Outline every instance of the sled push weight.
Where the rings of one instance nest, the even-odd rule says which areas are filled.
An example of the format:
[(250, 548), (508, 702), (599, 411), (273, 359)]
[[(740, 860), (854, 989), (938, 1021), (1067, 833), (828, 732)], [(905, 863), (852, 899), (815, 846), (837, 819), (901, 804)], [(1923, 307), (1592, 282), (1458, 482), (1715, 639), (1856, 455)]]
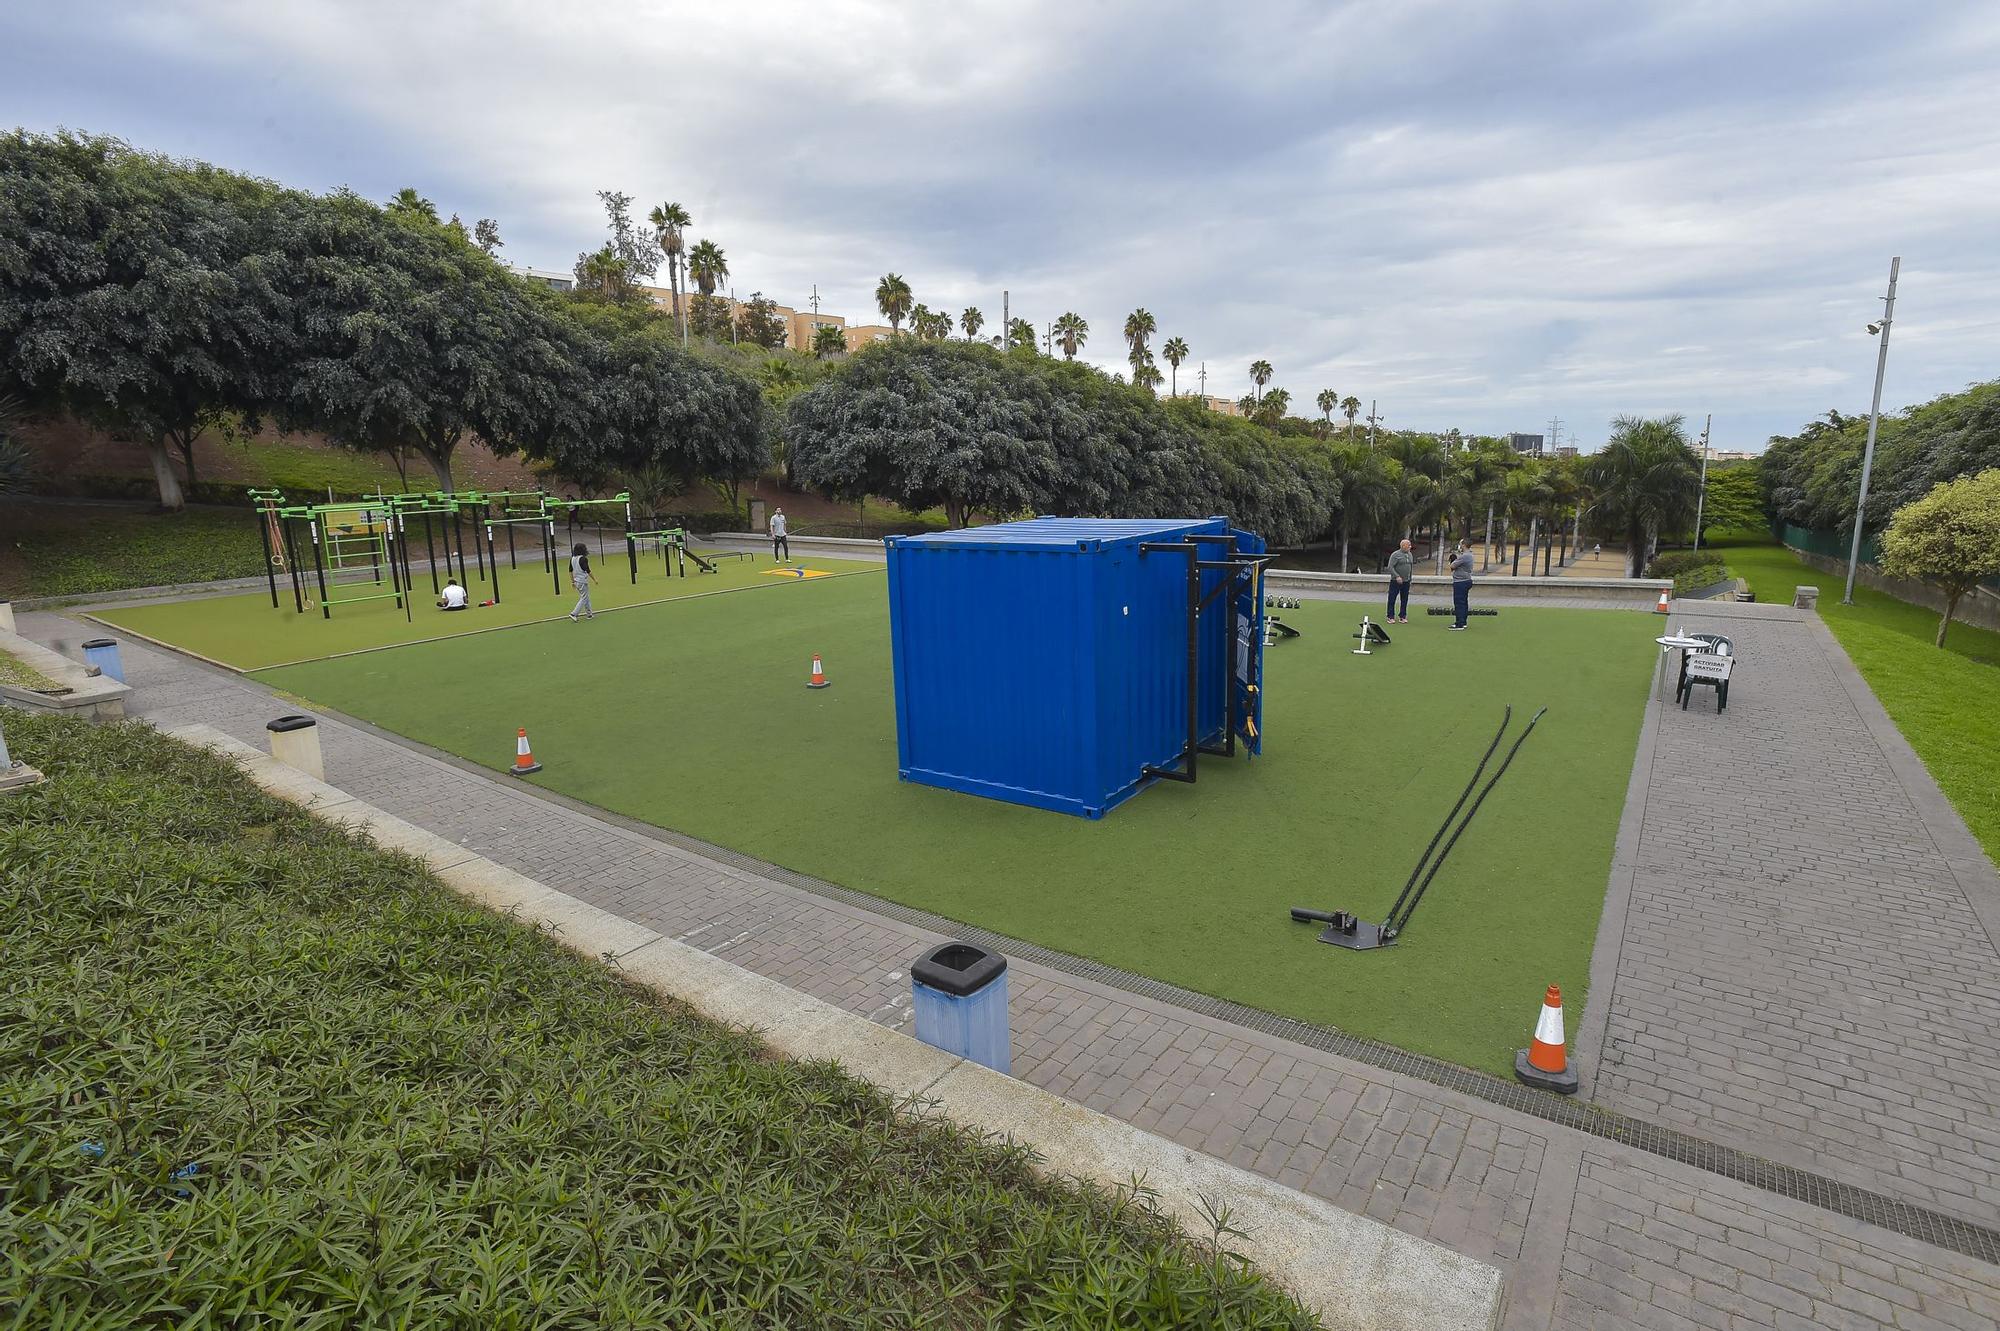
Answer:
[(1424, 850), (1398, 897), (1381, 923), (1363, 922), (1349, 912), (1292, 907), (1290, 915), (1295, 922), (1325, 924), (1318, 941), (1353, 950), (1368, 950), (1393, 945), (1408, 924), (1440, 868), (1548, 708), (1538, 710), (1510, 748), (1502, 762), (1460, 819), (1460, 815), (1511, 724), (1512, 706), (1507, 707), (1502, 722), (1461, 795)]

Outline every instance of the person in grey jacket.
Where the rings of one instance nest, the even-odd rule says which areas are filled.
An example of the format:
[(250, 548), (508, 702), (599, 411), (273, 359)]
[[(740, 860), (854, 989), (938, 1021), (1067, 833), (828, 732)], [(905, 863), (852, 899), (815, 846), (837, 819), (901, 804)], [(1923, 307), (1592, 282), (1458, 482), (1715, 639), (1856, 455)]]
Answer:
[(1473, 577), (1473, 556), (1466, 542), (1460, 541), (1451, 563), (1454, 622), (1449, 628), (1454, 631), (1464, 631), (1469, 611), (1469, 594)]
[[(1414, 561), (1411, 541), (1407, 538), (1401, 541), (1399, 548), (1389, 555), (1388, 566), (1390, 577), (1385, 623), (1407, 623), (1409, 594), (1414, 571)], [(1399, 596), (1401, 603), (1400, 616), (1398, 609)]]

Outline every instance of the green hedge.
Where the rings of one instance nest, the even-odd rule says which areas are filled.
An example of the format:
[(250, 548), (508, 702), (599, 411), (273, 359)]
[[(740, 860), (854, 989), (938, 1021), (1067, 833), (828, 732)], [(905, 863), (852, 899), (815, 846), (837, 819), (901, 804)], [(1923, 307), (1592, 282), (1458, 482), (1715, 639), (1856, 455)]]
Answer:
[(1227, 1253), (1229, 1229), (1187, 1240), (1138, 1193), (1109, 1193), (1037, 1179), (1021, 1150), (930, 1120), (916, 1122), (832, 1063), (775, 1059), (751, 1037), (660, 1001), (523, 925), (459, 901), (420, 866), (265, 796), (230, 764), (135, 723), (103, 726), (28, 716), (8, 720), (10, 741), (51, 780), (11, 797), (0, 834), (0, 1158), (8, 1161), (0, 1227), (0, 1300), (8, 1325), (210, 1331), (252, 1325), (466, 1327), (1309, 1327), (1309, 1316)]

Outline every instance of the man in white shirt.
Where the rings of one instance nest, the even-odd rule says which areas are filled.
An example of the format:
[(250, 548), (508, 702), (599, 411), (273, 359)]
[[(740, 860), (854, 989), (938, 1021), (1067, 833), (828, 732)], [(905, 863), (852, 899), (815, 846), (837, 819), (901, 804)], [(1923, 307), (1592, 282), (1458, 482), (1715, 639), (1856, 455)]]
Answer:
[(466, 590), (453, 580), (448, 582), (438, 597), (437, 604), (440, 609), (447, 611), (463, 611), (468, 605)]
[(789, 562), (789, 547), (787, 535), (787, 520), (781, 508), (773, 509), (769, 522), (769, 532), (772, 540), (774, 561)]

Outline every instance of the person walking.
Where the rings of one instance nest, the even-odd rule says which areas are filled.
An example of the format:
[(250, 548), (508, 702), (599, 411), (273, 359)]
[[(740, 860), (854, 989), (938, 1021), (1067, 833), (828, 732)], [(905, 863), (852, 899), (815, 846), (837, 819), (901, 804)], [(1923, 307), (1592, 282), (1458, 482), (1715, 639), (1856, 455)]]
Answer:
[(774, 561), (789, 562), (789, 548), (787, 532), (787, 520), (782, 508), (775, 508), (772, 513), (768, 523), (770, 536), (772, 541)]
[[(1407, 623), (1409, 595), (1414, 571), (1413, 543), (1406, 537), (1400, 543), (1399, 548), (1389, 555), (1388, 566), (1390, 577), (1385, 623)], [(1400, 616), (1398, 611), (1399, 596), (1401, 605)]]
[(1451, 568), (1454, 622), (1450, 627), (1453, 632), (1466, 630), (1469, 611), (1469, 595), (1472, 583), (1474, 558), (1466, 541), (1461, 540), (1452, 560)]
[(580, 597), (568, 617), (574, 622), (580, 618), (587, 619), (595, 618), (590, 599), (590, 585), (596, 578), (590, 567), (586, 544), (579, 542), (573, 546), (572, 553), (569, 561), (572, 583)]

